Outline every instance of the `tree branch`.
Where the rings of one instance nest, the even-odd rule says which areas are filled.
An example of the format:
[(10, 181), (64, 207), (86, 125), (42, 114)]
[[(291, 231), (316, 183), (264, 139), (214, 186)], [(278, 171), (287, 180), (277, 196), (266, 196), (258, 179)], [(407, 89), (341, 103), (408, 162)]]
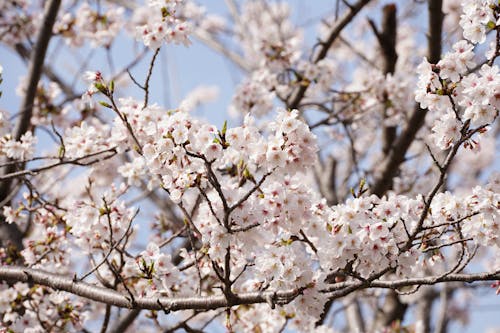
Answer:
[[(374, 22), (370, 20), (369, 22), (375, 35), (376, 36), (383, 54), (383, 72), (385, 76), (394, 74), (398, 57), (396, 50), (397, 24), (397, 9), (396, 5), (392, 3), (383, 7), (382, 30), (380, 33), (377, 29)], [(384, 155), (388, 154), (396, 135), (396, 126), (388, 126), (384, 124), (383, 129), (383, 139), (382, 148)], [(388, 92), (384, 91), (384, 120), (388, 117), (387, 110), (388, 112), (390, 102)]]
[[(313, 63), (317, 63), (321, 60), (325, 58), (330, 48), (336, 40), (340, 35), (343, 30), (354, 18), (363, 7), (371, 1), (369, 0), (360, 0), (355, 4), (350, 6), (350, 10), (333, 26), (329, 35), (326, 41), (321, 42), (321, 46), (319, 51), (313, 59)], [(290, 109), (297, 109), (307, 90), (309, 86), (305, 85), (301, 85), (300, 87), (296, 89), (287, 102), (287, 107)]]
[[(27, 132), (31, 124), (31, 119), (33, 111), (33, 106), (39, 80), (40, 80), (46, 53), (50, 39), (52, 35), (52, 29), (60, 6), (61, 0), (50, 0), (47, 4), (46, 9), (40, 31), (33, 52), (31, 52), (30, 63), (28, 74), (28, 86), (22, 104), (20, 111), (21, 115), (16, 125), (13, 137), (17, 142)], [(8, 196), (11, 184), (11, 180), (3, 181), (0, 187), (0, 202), (4, 198)], [(6, 167), (1, 174), (8, 174), (13, 172), (16, 167), (15, 163)]]
[[(404, 162), (407, 151), (414, 140), (417, 133), (423, 125), (428, 109), (423, 109), (417, 104), (408, 122), (406, 127), (396, 141), (393, 148), (387, 157), (383, 162), (381, 166), (378, 178), (376, 178), (372, 187), (372, 193), (378, 196), (381, 196), (392, 187), (392, 180), (398, 170), (400, 165)], [(437, 63), (440, 59), (442, 46), (441, 45), (442, 25), (444, 17), (442, 10), (442, 0), (430, 0), (428, 8), (429, 14), (428, 58), (430, 63)]]
[[(377, 280), (365, 282), (361, 288), (372, 288), (395, 289), (403, 287), (423, 285), (433, 285), (444, 282), (461, 282), (470, 283), (480, 281), (500, 281), (500, 270), (495, 272), (487, 273), (461, 274), (450, 274), (438, 276), (433, 276), (387, 281), (383, 281)], [(353, 282), (349, 281), (334, 284), (324, 290), (326, 292), (337, 292), (342, 289), (350, 287), (357, 284), (359, 285), (362, 283), (357, 281)]]
[(184, 297), (180, 298), (160, 297), (137, 297), (133, 300), (128, 296), (114, 290), (93, 285), (88, 283), (76, 281), (72, 278), (36, 269), (32, 269), (15, 266), (8, 266), (6, 267), (0, 267), (0, 280), (33, 283), (49, 287), (55, 290), (65, 291), (94, 301), (122, 308), (173, 311), (190, 309), (197, 310), (207, 310), (228, 307), (236, 305), (262, 303), (269, 302), (270, 299), (272, 303), (288, 303), (300, 294), (300, 290), (296, 289), (283, 291), (271, 291), (236, 294), (229, 300), (223, 295), (200, 297)]
[(119, 319), (115, 326), (111, 329), (110, 333), (120, 333), (125, 332), (128, 327), (130, 326), (139, 315), (141, 311), (140, 309), (133, 309), (135, 310), (130, 310), (129, 312)]
[[(13, 137), (17, 142), (27, 132), (31, 124), (31, 119), (33, 111), (33, 105), (37, 90), (38, 83), (40, 79), (43, 68), (43, 64), (50, 39), (52, 35), (52, 29), (60, 6), (61, 0), (49, 0), (46, 4), (46, 8), (41, 26), (34, 49), (31, 53), (29, 70), (28, 71), (28, 84), (26, 94), (23, 100), (20, 112), (21, 114), (14, 131)], [(12, 224), (5, 227), (3, 222), (0, 231), (9, 235), (6, 238), (10, 240), (18, 249), (22, 248), (22, 233), (17, 226)], [(12, 183), (12, 179), (6, 179), (1, 182), (0, 187), (0, 202), (4, 202), (5, 199), (9, 197)], [(12, 173), (16, 170), (17, 164), (9, 164), (0, 170), (0, 176)]]

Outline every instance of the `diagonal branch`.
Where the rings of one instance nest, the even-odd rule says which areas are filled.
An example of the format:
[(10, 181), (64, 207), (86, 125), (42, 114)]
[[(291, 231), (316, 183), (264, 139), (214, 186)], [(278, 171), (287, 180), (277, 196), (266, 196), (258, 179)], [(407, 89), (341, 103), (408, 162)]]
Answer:
[[(368, 4), (371, 0), (360, 0), (353, 5), (349, 6), (350, 10), (334, 24), (328, 37), (325, 41), (321, 42), (321, 46), (318, 53), (313, 59), (313, 63), (317, 63), (325, 58), (330, 48), (340, 35), (343, 30), (354, 18), (364, 6)], [(307, 90), (309, 86), (302, 85), (296, 89), (287, 102), (287, 107), (290, 109), (297, 109)]]
[[(30, 58), (30, 63), (28, 71), (28, 86), (22, 104), (20, 112), (21, 116), (17, 123), (12, 137), (17, 141), (27, 132), (31, 124), (31, 119), (33, 111), (33, 106), (36, 95), (38, 83), (40, 79), (49, 42), (52, 36), (52, 29), (60, 6), (61, 0), (49, 0), (47, 4), (42, 23), (35, 46)], [(8, 196), (11, 184), (11, 180), (5, 180), (0, 187), (0, 202), (4, 198)], [(15, 163), (6, 167), (1, 174), (8, 174), (13, 172), (16, 167)]]
[[(47, 49), (52, 33), (52, 29), (60, 6), (61, 0), (49, 0), (46, 4), (46, 8), (41, 26), (35, 46), (30, 58), (30, 64), (28, 72), (28, 87), (22, 103), (21, 114), (12, 137), (17, 141), (27, 132), (31, 124), (31, 119), (33, 110), (33, 106), (38, 84), (43, 69), (43, 65)], [(16, 225), (10, 224), (0, 223), (0, 231), (5, 237), (0, 237), (0, 244), (5, 239), (11, 241), (19, 250), (22, 246), (22, 233)], [(5, 200), (11, 196), (11, 191), (12, 179), (5, 179), (0, 184), (0, 202), (5, 202)], [(12, 173), (16, 170), (17, 164), (9, 164), (5, 167), (0, 169), (0, 176)]]

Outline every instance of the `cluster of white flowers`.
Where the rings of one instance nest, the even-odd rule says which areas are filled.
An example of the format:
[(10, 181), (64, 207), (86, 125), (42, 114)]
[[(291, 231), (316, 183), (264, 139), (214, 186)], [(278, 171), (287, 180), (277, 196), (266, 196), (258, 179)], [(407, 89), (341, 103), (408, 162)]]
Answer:
[(12, 1), (2, 1), (0, 4), (0, 29), (0, 35), (3, 43), (14, 46), (15, 44), (24, 42), (26, 39), (35, 35), (39, 25), (41, 22), (41, 12), (28, 10), (32, 7), (32, 2), (29, 0), (14, 0)]
[[(69, 231), (75, 238), (75, 243), (86, 253), (92, 253), (99, 250), (108, 251), (123, 238), (129, 228), (136, 213), (133, 208), (127, 208), (123, 202), (113, 197), (117, 194), (112, 192), (104, 195), (100, 206), (93, 202), (79, 201), (74, 203), (73, 208), (64, 218), (67, 225), (70, 229)], [(80, 222), (85, 220), (85, 224)]]
[(67, 158), (78, 158), (86, 156), (90, 154), (101, 152), (112, 147), (109, 141), (109, 126), (101, 123), (94, 118), (91, 125), (84, 121), (78, 126), (67, 129), (64, 136), (64, 153)]
[(88, 316), (88, 312), (83, 309), (84, 304), (80, 301), (76, 301), (70, 297), (70, 294), (63, 292), (52, 292), (48, 288), (39, 286), (31, 286), (26, 283), (17, 283), (10, 285), (4, 281), (0, 285), (0, 313), (4, 314), (0, 323), (0, 331), (5, 332), (19, 332), (38, 333), (47, 332), (49, 329), (53, 331), (74, 331), (82, 329), (82, 325)]
[(135, 27), (135, 32), (138, 40), (142, 40), (147, 47), (154, 50), (158, 48), (164, 43), (168, 43), (172, 42), (178, 44), (183, 44), (187, 46), (191, 43), (188, 38), (191, 31), (191, 24), (180, 15), (184, 1), (182, 0), (168, 0), (164, 1), (152, 0), (147, 0), (147, 7), (141, 7), (135, 10), (132, 20)]
[[(465, 237), (473, 239), (476, 244), (489, 247), (496, 246), (500, 250), (500, 237), (498, 231), (500, 228), (500, 192), (490, 190), (478, 186), (473, 189), (472, 194), (465, 198), (465, 202), (456, 206), (464, 205), (468, 208), (473, 206), (474, 215), (467, 219), (462, 228)], [(449, 214), (459, 214), (463, 217), (473, 214), (465, 212), (463, 210), (453, 211), (450, 209), (446, 212)]]
[(267, 115), (272, 110), (275, 97), (283, 98), (291, 93), (292, 89), (297, 86), (312, 86), (307, 91), (306, 97), (314, 97), (330, 90), (337, 68), (337, 63), (331, 58), (326, 58), (316, 63), (309, 59), (301, 59), (300, 47), (302, 43), (302, 32), (293, 25), (290, 20), (290, 9), (287, 3), (267, 3), (263, 1), (246, 2), (242, 9), (241, 17), (235, 27), (237, 37), (242, 44), (246, 62), (252, 73), (248, 79), (241, 83), (235, 93), (229, 112), (233, 116), (250, 113), (257, 117)]
[(459, 104), (465, 108), (463, 116), (464, 119), (470, 119), (471, 125), (477, 127), (487, 125), (492, 123), (498, 115), (498, 111), (500, 106), (500, 77), (497, 65), (491, 66), (484, 64), (479, 71), (479, 76), (473, 73), (463, 78), (458, 92)]
[(9, 133), (1, 138), (0, 139), (0, 156), (3, 155), (15, 160), (19, 160), (21, 161), (30, 159), (33, 155), (35, 151), (35, 146), (37, 142), (37, 138), (33, 136), (32, 132), (29, 131), (22, 135), (19, 141), (16, 141)]
[(231, 116), (235, 116), (243, 114), (250, 114), (257, 117), (268, 114), (273, 109), (273, 102), (275, 95), (267, 86), (257, 80), (251, 80), (247, 80), (239, 85), (234, 95), (230, 109)]
[[(328, 271), (335, 271), (349, 264), (353, 264), (352, 269), (363, 276), (367, 276), (378, 271), (380, 267), (397, 266), (399, 274), (408, 276), (418, 259), (416, 252), (400, 250), (409, 239), (406, 230), (413, 230), (423, 207), (421, 199), (412, 199), (402, 196), (396, 196), (380, 199), (375, 196), (351, 199), (344, 204), (336, 206), (330, 209), (321, 204), (316, 205), (315, 215), (321, 217), (323, 225), (315, 227), (314, 239), (318, 239), (318, 255), (322, 266)], [(329, 237), (322, 236), (328, 229)]]
[(313, 63), (309, 61), (302, 60), (298, 62), (297, 68), (303, 77), (304, 82), (301, 84), (316, 84), (320, 87), (311, 91), (328, 91), (332, 84), (334, 80), (334, 76), (337, 70), (337, 63), (330, 58), (326, 58), (316, 63)]
[(465, 41), (460, 41), (454, 45), (454, 52), (447, 53), (437, 65), (430, 65), (425, 58), (418, 68), (419, 80), (415, 98), (422, 108), (426, 108), (441, 115), (432, 129), (435, 145), (444, 150), (449, 148), (460, 139), (462, 127), (466, 121), (470, 121), (470, 125), (475, 128), (492, 123), (498, 114), (498, 93), (500, 89), (500, 79), (497, 66), (484, 64), (479, 71), (479, 75), (466, 72), (476, 65), (473, 61), (473, 46)]
[[(196, 19), (195, 5), (189, 6), (191, 10), (184, 10), (184, 0), (174, 0), (162, 1), (150, 0), (144, 5), (135, 7), (131, 18), (127, 20), (126, 7), (109, 2), (95, 7), (85, 0), (77, 9), (62, 13), (56, 22), (53, 29), (54, 33), (63, 38), (67, 44), (76, 47), (81, 47), (89, 43), (91, 47), (109, 47), (121, 32), (123, 27), (127, 25), (127, 31), (133, 34), (147, 46), (152, 49), (156, 49), (166, 42), (181, 43), (185, 45), (191, 44), (188, 38), (191, 31), (191, 23), (187, 22), (191, 15)], [(203, 20), (198, 17), (199, 26), (205, 26), (210, 29), (217, 30), (223, 27), (223, 22), (215, 16), (210, 20)]]
[(133, 285), (138, 295), (145, 296), (153, 296), (161, 294), (170, 296), (174, 292), (179, 291), (181, 285), (183, 281), (180, 275), (180, 271), (172, 262), (171, 256), (160, 252), (158, 245), (154, 243), (150, 243), (145, 251), (135, 258), (127, 260), (124, 267), (124, 273), (126, 277), (135, 278), (138, 280)]
[[(498, 115), (498, 93), (500, 89), (500, 80), (497, 66), (490, 63), (483, 65), (479, 71), (479, 75), (468, 72), (475, 67), (474, 56), (474, 44), (485, 43), (487, 30), (495, 28), (500, 24), (498, 20), (500, 7), (496, 1), (483, 0), (479, 1), (466, 1), (462, 2), (463, 12), (460, 23), (463, 29), (463, 37), (468, 40), (461, 40), (453, 45), (453, 51), (448, 53), (435, 65), (429, 64), (425, 58), (418, 68), (419, 80), (415, 98), (422, 108), (427, 108), (431, 111), (436, 112), (438, 119), (432, 129), (434, 142), (440, 149), (448, 149), (460, 139), (462, 129), (466, 123), (475, 128), (491, 124)], [(487, 52), (487, 58), (491, 59), (497, 56), (497, 43), (492, 41), (491, 50)]]
[(461, 15), (460, 24), (463, 29), (463, 33), (464, 37), (473, 43), (483, 43), (486, 39), (486, 31), (499, 25), (500, 21), (498, 21), (498, 15), (495, 15), (494, 9), (498, 6), (498, 2), (494, 0), (466, 0), (462, 2), (463, 15)]
[(289, 67), (293, 62), (297, 61), (301, 54), (300, 47), (302, 43), (302, 33), (294, 27), (290, 19), (290, 9), (288, 4), (284, 2), (269, 2), (258, 0), (259, 1), (246, 1), (241, 11), (240, 19), (236, 22), (235, 31), (237, 37), (242, 44), (246, 58), (254, 68), (265, 67), (270, 69), (271, 71), (278, 72)]
[(83, 2), (75, 13), (69, 12), (64, 13), (56, 23), (53, 29), (55, 33), (61, 35), (65, 40), (69, 44), (76, 47), (81, 47), (85, 45), (85, 42), (90, 42), (91, 47), (110, 46), (115, 38), (120, 32), (125, 23), (124, 12), (124, 7), (111, 5), (109, 3), (104, 7), (93, 8), (88, 2)]
[[(275, 133), (266, 140), (252, 124), (252, 117), (247, 117), (244, 126), (233, 129), (227, 129), (223, 134), (215, 126), (203, 123), (191, 117), (188, 113), (181, 110), (167, 112), (155, 105), (142, 109), (137, 102), (131, 99), (121, 99), (118, 106), (134, 129), (134, 134), (143, 149), (143, 157), (137, 156), (134, 161), (120, 168), (119, 172), (128, 179), (129, 184), (137, 183), (138, 178), (146, 173), (146, 165), (153, 182), (160, 179), (174, 201), (179, 201), (184, 191), (198, 183), (203, 186), (207, 178), (205, 164), (217, 160), (222, 168), (227, 162), (237, 165), (243, 161), (252, 170), (263, 167), (268, 171), (295, 172), (314, 163), (317, 149), (314, 136), (303, 122), (299, 120), (297, 111), (280, 111), (275, 121), (268, 126)], [(80, 156), (103, 149), (106, 142), (114, 142), (120, 151), (136, 144), (131, 138), (131, 134), (118, 116), (111, 130), (110, 140), (103, 140), (108, 132), (104, 130), (97, 131), (92, 127), (83, 124), (67, 131), (66, 149), (71, 151), (71, 156)]]

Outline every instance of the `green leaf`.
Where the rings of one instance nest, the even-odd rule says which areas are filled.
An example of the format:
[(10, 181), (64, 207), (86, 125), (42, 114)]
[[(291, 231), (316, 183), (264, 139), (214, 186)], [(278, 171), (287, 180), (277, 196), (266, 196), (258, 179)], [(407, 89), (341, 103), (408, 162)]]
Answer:
[(227, 129), (227, 120), (225, 120), (223, 124), (222, 130), (221, 132), (222, 136), (225, 136)]
[(62, 145), (59, 147), (58, 156), (60, 159), (64, 158), (65, 154), (65, 147)]
[(171, 14), (166, 7), (162, 7), (161, 9), (162, 17), (164, 18), (171, 15)]
[(108, 90), (106, 86), (103, 84), (99, 82), (98, 82), (94, 84), (94, 87), (100, 92), (106, 95), (108, 94)]
[(366, 184), (366, 179), (364, 178), (362, 178), (359, 185), (359, 189), (362, 190)]
[(245, 167), (244, 171), (243, 172), (243, 176), (248, 179), (250, 179), (252, 176), (249, 170), (247, 170), (249, 169)]
[(108, 103), (103, 101), (99, 101), (98, 103), (103, 106), (107, 108), (113, 109), (112, 108), (112, 106)]

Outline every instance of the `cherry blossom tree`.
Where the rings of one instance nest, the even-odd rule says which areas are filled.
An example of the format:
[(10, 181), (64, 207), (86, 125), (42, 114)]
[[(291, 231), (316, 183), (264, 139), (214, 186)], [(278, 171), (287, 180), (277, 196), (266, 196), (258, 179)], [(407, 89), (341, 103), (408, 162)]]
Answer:
[[(496, 150), (499, 137), (500, 75), (496, 60), (500, 53), (500, 3), (495, 0), (442, 0), (385, 2), (365, 0), (334, 1), (331, 10), (317, 21), (316, 40), (309, 46), (302, 27), (293, 21), (291, 3), (268, 1), (226, 1), (228, 17), (219, 16), (190, 0), (117, 0), (47, 1), (12, 0), (0, 2), (0, 39), (3, 49), (25, 61), (28, 70), (16, 88), (21, 100), (19, 110), (0, 110), (0, 204), (0, 332), (194, 332), (217, 331), (240, 332), (448, 332), (453, 323), (467, 319), (468, 301), (480, 293), (500, 292), (500, 175)], [(160, 55), (166, 47), (189, 48), (192, 43), (203, 43), (233, 64), (243, 76), (234, 89), (226, 121), (218, 124), (196, 116), (196, 109), (216, 97), (214, 88), (197, 88), (176, 105), (163, 105), (151, 96)], [(73, 57), (79, 68), (71, 73), (51, 58), (57, 52)], [(129, 43), (134, 51), (122, 53), (117, 66), (111, 50), (117, 43)], [(99, 51), (106, 58), (97, 69), (90, 67)], [(12, 90), (17, 83), (2, 80), (0, 90)], [(134, 70), (140, 62), (149, 64), (145, 73)], [(95, 52), (85, 59), (83, 49)]]

